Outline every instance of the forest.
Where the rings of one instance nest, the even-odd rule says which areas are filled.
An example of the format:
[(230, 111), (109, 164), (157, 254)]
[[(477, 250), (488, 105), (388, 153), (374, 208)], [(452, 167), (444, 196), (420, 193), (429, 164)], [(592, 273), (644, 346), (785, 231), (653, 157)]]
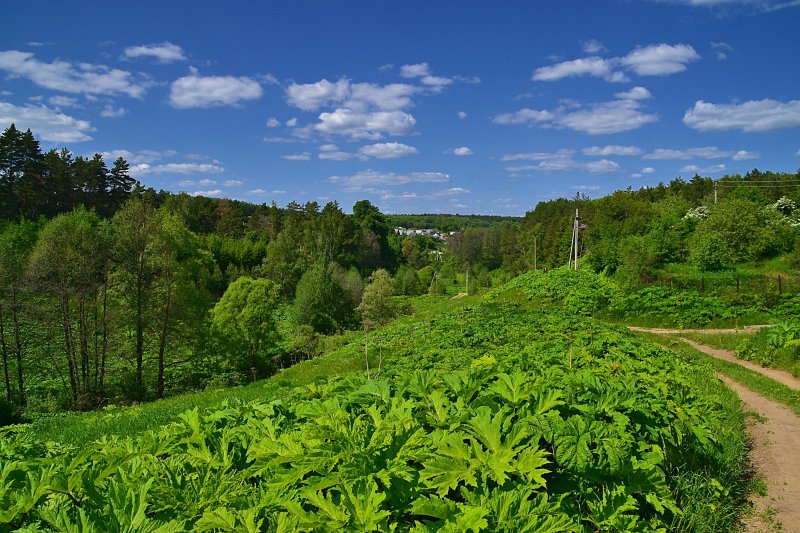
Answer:
[[(566, 263), (576, 208), (583, 223), (580, 244), (586, 267), (628, 284), (690, 282), (707, 275), (709, 286), (721, 276), (746, 276), (734, 266), (784, 256), (794, 269), (800, 261), (797, 228), (800, 223), (800, 174), (754, 171), (717, 180), (697, 176), (593, 199), (581, 195), (538, 203), (524, 218), (439, 215), (387, 216), (367, 200), (357, 202), (349, 215), (335, 202), (271, 205), (145, 189), (129, 172), (129, 164), (120, 157), (109, 168), (101, 156), (76, 156), (66, 148), (43, 153), (31, 130), (19, 131), (12, 123), (0, 137), (0, 339), (5, 421), (76, 409), (94, 409), (111, 404), (141, 402), (202, 388), (239, 384), (268, 377), (277, 370), (316, 355), (331, 334), (374, 327), (409, 309), (398, 298), (430, 293), (446, 295), (487, 290), (531, 269), (551, 269)], [(398, 224), (429, 227), (454, 233), (443, 243), (424, 235), (402, 236), (392, 230)]]

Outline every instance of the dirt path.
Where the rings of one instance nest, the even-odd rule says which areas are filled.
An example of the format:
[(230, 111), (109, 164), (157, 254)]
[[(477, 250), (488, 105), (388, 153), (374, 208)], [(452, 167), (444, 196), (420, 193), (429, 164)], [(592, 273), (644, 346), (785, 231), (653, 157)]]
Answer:
[[(753, 421), (748, 424), (751, 448), (750, 459), (757, 477), (765, 482), (767, 489), (765, 496), (751, 494), (750, 498), (755, 507), (753, 515), (745, 519), (745, 531), (756, 533), (773, 531), (800, 532), (800, 443), (800, 418), (787, 408), (756, 393), (726, 376), (717, 376), (740, 396), (746, 411), (756, 413), (763, 421)], [(739, 359), (730, 351), (713, 348), (681, 337), (680, 339), (694, 348), (712, 356), (741, 365), (782, 383), (796, 390), (800, 390), (800, 380), (786, 372), (767, 368)], [(629, 328), (636, 331), (666, 334), (679, 334), (690, 330), (656, 330), (644, 328)], [(735, 332), (740, 330), (700, 330), (711, 333)], [(765, 326), (757, 326), (752, 329), (757, 329)]]
[[(705, 345), (700, 344), (688, 339), (682, 338), (680, 339), (696, 349), (714, 357), (735, 363), (766, 376), (787, 386), (795, 390), (800, 390), (800, 380), (788, 372), (771, 368), (767, 368), (745, 360), (738, 358), (731, 352), (727, 350), (713, 348)], [(800, 506), (800, 499), (798, 503)]]
[(628, 326), (628, 329), (639, 332), (644, 332), (658, 334), (663, 334), (678, 335), (684, 333), (691, 333), (730, 334), (754, 332), (767, 327), (772, 327), (772, 325), (751, 325), (739, 328), (723, 329), (675, 329), (651, 328), (632, 326)]
[(767, 496), (750, 495), (755, 507), (755, 515), (745, 521), (746, 532), (765, 532), (775, 529), (775, 525), (764, 519), (770, 509), (775, 511), (774, 519), (781, 522), (785, 532), (800, 532), (800, 456), (797, 452), (800, 447), (800, 418), (787, 408), (769, 400), (738, 383), (724, 376), (717, 376), (739, 394), (747, 411), (752, 411), (767, 420), (763, 423), (757, 421), (749, 425), (752, 449), (750, 457), (755, 472), (767, 485)]

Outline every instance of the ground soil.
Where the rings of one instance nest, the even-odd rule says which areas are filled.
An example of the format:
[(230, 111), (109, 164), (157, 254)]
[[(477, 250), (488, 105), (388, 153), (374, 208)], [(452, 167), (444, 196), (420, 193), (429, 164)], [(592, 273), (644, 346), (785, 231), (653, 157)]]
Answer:
[[(745, 531), (762, 533), (771, 531), (800, 532), (800, 418), (787, 408), (756, 393), (728, 377), (717, 376), (739, 395), (746, 411), (758, 415), (750, 419), (749, 427), (751, 448), (750, 459), (756, 477), (766, 484), (766, 495), (750, 494), (754, 507), (753, 513), (744, 520)], [(800, 380), (785, 372), (767, 368), (739, 359), (730, 351), (712, 348), (686, 339), (681, 339), (697, 349), (712, 356), (742, 365), (795, 389), (800, 389)], [(659, 330), (643, 328), (629, 328), (634, 330), (666, 334), (679, 334), (692, 330)], [(697, 330), (708, 333), (738, 332), (743, 330)]]

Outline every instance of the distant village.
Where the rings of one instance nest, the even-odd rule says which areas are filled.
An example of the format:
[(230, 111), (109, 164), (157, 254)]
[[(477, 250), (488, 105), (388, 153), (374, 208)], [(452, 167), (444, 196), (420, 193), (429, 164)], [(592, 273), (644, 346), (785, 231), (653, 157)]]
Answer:
[(453, 235), (458, 232), (441, 232), (437, 230), (429, 229), (410, 229), (402, 227), (394, 227), (394, 232), (399, 235), (410, 236), (423, 235), (439, 239), (440, 240), (445, 241), (449, 235)]

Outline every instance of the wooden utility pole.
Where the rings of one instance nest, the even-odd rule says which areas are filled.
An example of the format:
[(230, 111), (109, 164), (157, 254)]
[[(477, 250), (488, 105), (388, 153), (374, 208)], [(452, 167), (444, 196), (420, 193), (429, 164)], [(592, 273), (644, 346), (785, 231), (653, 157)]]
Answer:
[(573, 228), (569, 260), (568, 265), (569, 268), (574, 268), (574, 270), (578, 270), (579, 242), (579, 234), (580, 224), (579, 211), (576, 207), (575, 217), (573, 223)]

